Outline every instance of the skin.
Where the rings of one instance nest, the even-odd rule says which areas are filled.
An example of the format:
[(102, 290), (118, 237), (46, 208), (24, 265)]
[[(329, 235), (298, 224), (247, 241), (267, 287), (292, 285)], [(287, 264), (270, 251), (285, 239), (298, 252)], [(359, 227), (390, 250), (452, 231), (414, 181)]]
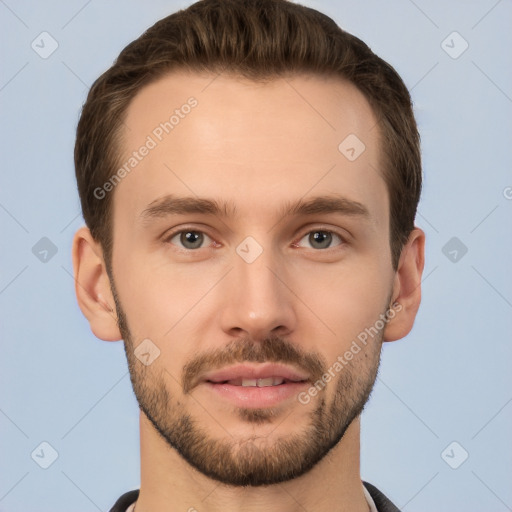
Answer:
[[(253, 422), (238, 409), (199, 384), (186, 394), (181, 385), (184, 365), (208, 352), (223, 353), (229, 343), (243, 340), (256, 346), (272, 334), (289, 342), (302, 354), (315, 355), (329, 367), (347, 351), (360, 332), (372, 326), (393, 302), (400, 304), (400, 311), (343, 369), (373, 385), (382, 342), (400, 339), (410, 333), (419, 305), (424, 256), (424, 232), (415, 228), (404, 247), (397, 271), (392, 268), (389, 240), (389, 201), (386, 185), (379, 171), (382, 161), (375, 115), (363, 95), (351, 83), (315, 76), (296, 76), (260, 84), (232, 76), (173, 73), (142, 89), (128, 107), (121, 161), (125, 161), (168, 116), (193, 96), (199, 103), (114, 189), (112, 270), (118, 304), (126, 316), (130, 335), (125, 337), (133, 384), (144, 382), (155, 392), (164, 389), (173, 402), (167, 415), (186, 412), (198, 423), (207, 439), (223, 442), (251, 442), (262, 453), (271, 453), (280, 441), (305, 432), (321, 399), (329, 406), (345, 392), (336, 377), (305, 406), (294, 397), (266, 410), (265, 421)], [(342, 439), (310, 470), (295, 478), (265, 487), (225, 485), (195, 469), (164, 441), (144, 412), (140, 412), (141, 490), (136, 512), (187, 510), (213, 511), (232, 510), (293, 512), (299, 510), (368, 511), (359, 473), (360, 420), (358, 415), (349, 425)], [(75, 233), (73, 254), (78, 302), (96, 337), (109, 341), (122, 339), (116, 307), (102, 251), (86, 227)], [(185, 214), (144, 218), (143, 211), (168, 194), (209, 198), (234, 204), (237, 215)], [(335, 194), (365, 206), (367, 216), (332, 212), (308, 215), (285, 215), (287, 202)], [(150, 366), (141, 365), (133, 356), (133, 348), (149, 337), (161, 353)], [(356, 134), (367, 148), (355, 161), (349, 161), (337, 148), (348, 134)], [(185, 250), (178, 236), (168, 236), (182, 228), (207, 234), (202, 248)], [(248, 264), (235, 250), (250, 235), (264, 251)], [(311, 244), (310, 232), (335, 232), (330, 248), (322, 249)]]

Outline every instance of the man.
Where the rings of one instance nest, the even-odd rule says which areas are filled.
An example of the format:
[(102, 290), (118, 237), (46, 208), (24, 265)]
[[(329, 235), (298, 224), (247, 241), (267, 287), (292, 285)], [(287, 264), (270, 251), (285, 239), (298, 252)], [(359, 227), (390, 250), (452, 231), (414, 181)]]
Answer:
[(376, 380), (382, 343), (402, 338), (410, 332), (420, 301), (420, 283), (424, 260), (424, 233), (413, 225), (421, 186), (419, 138), (407, 89), (395, 71), (364, 44), (317, 11), (282, 0), (204, 0), (162, 20), (123, 50), (116, 62), (92, 87), (78, 125), (75, 157), (77, 180), (86, 225), (75, 234), (73, 254), (78, 302), (95, 335), (106, 341), (124, 340), (132, 384), (140, 406), (141, 488), (123, 495), (111, 510), (126, 512), (275, 510), (398, 511), (374, 486), (362, 482), (359, 470), (360, 415)]

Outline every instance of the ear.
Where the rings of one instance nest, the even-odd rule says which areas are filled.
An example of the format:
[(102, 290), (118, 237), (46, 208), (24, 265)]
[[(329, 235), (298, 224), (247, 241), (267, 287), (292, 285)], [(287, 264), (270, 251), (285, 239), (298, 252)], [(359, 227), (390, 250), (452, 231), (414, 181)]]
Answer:
[(400, 260), (394, 278), (393, 290), (389, 318), (384, 331), (384, 341), (394, 341), (403, 338), (411, 331), (421, 300), (421, 282), (424, 266), (425, 233), (420, 228), (415, 228), (411, 233), (407, 242), (402, 250)]
[(92, 331), (96, 337), (106, 341), (117, 341), (122, 339), (118, 326), (114, 300), (112, 294), (101, 247), (99, 243), (94, 240), (89, 229), (84, 227), (78, 230), (74, 236), (72, 252), (75, 283), (75, 291), (80, 309), (89, 322)]

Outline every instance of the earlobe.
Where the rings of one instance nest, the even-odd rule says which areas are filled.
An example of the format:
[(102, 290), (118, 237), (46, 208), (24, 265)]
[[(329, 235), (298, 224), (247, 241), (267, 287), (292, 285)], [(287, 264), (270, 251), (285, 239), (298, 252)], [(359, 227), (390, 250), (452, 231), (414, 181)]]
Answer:
[(75, 285), (75, 291), (80, 309), (89, 322), (92, 332), (99, 338), (106, 341), (116, 341), (122, 338), (118, 326), (113, 297), (101, 247), (99, 243), (93, 238), (88, 228), (84, 227), (78, 230), (75, 235), (72, 248)]
[(392, 299), (390, 309), (389, 320), (384, 331), (384, 341), (394, 341), (403, 338), (411, 331), (421, 300), (421, 282), (424, 266), (424, 256), (425, 234), (420, 228), (414, 228), (402, 251), (398, 267), (395, 274)]

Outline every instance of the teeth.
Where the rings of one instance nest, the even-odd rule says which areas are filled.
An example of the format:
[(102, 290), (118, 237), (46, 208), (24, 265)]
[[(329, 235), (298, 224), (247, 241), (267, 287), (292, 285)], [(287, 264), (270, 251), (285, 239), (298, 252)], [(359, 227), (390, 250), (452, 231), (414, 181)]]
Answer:
[(274, 380), (271, 376), (270, 378), (258, 379), (257, 384), (258, 387), (266, 387), (274, 385), (273, 382)]
[(284, 381), (284, 379), (280, 377), (268, 377), (270, 378), (254, 379), (241, 379), (241, 386), (246, 387), (266, 387), (278, 385), (282, 384)]

